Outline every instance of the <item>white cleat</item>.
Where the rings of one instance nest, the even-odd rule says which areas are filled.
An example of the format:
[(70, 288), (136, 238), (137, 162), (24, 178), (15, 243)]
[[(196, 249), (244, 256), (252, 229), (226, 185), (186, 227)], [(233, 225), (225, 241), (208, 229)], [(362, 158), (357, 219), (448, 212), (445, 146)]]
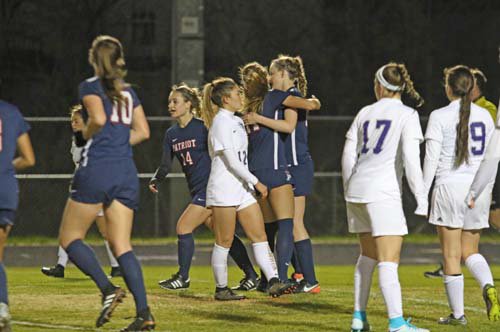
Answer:
[(371, 330), (371, 328), (368, 322), (369, 321), (364, 321), (358, 318), (353, 318), (352, 321), (351, 328), (351, 332), (367, 332)]
[(4, 303), (0, 303), (0, 327), (1, 331), (7, 330), (7, 332), (10, 328), (10, 326), (11, 314), (10, 316), (8, 305)]

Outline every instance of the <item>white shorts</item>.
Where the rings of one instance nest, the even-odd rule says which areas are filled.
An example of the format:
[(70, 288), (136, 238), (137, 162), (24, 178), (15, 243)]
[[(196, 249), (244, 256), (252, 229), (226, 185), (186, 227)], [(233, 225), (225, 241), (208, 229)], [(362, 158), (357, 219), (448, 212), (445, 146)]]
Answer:
[(206, 207), (209, 208), (213, 206), (226, 207), (232, 206), (236, 207), (236, 211), (240, 211), (249, 206), (257, 202), (252, 192), (242, 187), (239, 193), (235, 195), (228, 196), (223, 194), (211, 192), (207, 189), (207, 196)]
[(382, 236), (397, 235), (402, 236), (408, 234), (408, 230), (401, 200), (383, 200), (383, 201), (364, 203), (355, 203), (347, 202), (347, 215), (349, 230), (350, 233), (370, 233), (374, 236)]
[(446, 183), (435, 187), (432, 194), (430, 215), (429, 218), (429, 223), (435, 225), (453, 228), (461, 228), (465, 230), (475, 230), (489, 227), (489, 211), (491, 200), (491, 194), (493, 186), (489, 184), (475, 202), (475, 208), (469, 209), (465, 201), (470, 187), (469, 183)]

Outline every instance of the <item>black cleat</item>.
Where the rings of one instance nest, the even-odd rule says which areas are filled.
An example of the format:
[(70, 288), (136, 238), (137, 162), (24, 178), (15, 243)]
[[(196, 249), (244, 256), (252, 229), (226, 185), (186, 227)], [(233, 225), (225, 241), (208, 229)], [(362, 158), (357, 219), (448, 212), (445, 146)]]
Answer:
[(102, 294), (102, 306), (100, 314), (96, 322), (96, 327), (100, 327), (109, 321), (112, 314), (115, 309), (119, 304), (123, 302), (123, 298), (126, 296), (126, 292), (120, 287), (115, 287), (113, 291), (106, 295)]
[(268, 294), (272, 296), (273, 297), (278, 297), (285, 294), (292, 294), (295, 288), (296, 288), (295, 284), (289, 281), (284, 282), (280, 282), (278, 278), (272, 278), (269, 282), (268, 290)]
[(444, 265), (440, 264), (439, 268), (434, 271), (428, 271), (424, 272), (424, 276), (427, 278), (442, 278), (444, 274), (443, 270), (443, 266)]
[(171, 278), (169, 279), (163, 280), (158, 283), (161, 288), (168, 290), (178, 290), (185, 289), (189, 288), (190, 284), (190, 280), (189, 277), (186, 281), (178, 272), (174, 274), (173, 274)]
[(256, 290), (263, 293), (267, 293), (268, 291), (268, 281), (266, 279), (262, 278), (261, 278), (257, 285)]
[(459, 318), (455, 318), (452, 312), (449, 316), (445, 317), (440, 317), (438, 321), (438, 324), (443, 325), (456, 325), (454, 326), (460, 325), (464, 326), (468, 323), (466, 318), (464, 315)]
[(119, 266), (117, 267), (111, 267), (111, 270), (109, 276), (111, 278), (117, 277), (121, 277), (123, 276), (121, 270)]
[(256, 278), (253, 278), (245, 276), (242, 280), (241, 278), (239, 285), (231, 288), (232, 290), (243, 291), (248, 291), (255, 290), (260, 279)]
[(41, 272), (46, 275), (49, 276), (57, 278), (64, 278), (65, 274), (64, 275), (65, 267), (59, 264), (55, 265), (57, 266), (51, 267), (43, 267), (41, 268)]
[(214, 294), (214, 299), (220, 301), (234, 301), (246, 299), (246, 296), (236, 294), (229, 288), (226, 287), (221, 289), (216, 289), (215, 296)]
[(155, 329), (155, 323), (154, 318), (148, 308), (144, 313), (140, 313), (130, 325), (120, 330), (121, 332), (142, 331), (151, 331)]
[(298, 285), (294, 285), (296, 286), (293, 290), (294, 295), (295, 294), (300, 293), (307, 293), (316, 294), (320, 293), (320, 285), (318, 281), (314, 284), (312, 284), (308, 283), (305, 279), (301, 280)]

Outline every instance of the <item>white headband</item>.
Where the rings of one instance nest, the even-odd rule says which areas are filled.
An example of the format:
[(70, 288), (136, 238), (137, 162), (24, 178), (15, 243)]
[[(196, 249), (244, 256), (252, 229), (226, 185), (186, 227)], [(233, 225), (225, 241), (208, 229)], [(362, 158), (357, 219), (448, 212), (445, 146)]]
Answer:
[(380, 84), (390, 91), (399, 91), (403, 90), (405, 86), (398, 86), (391, 84), (385, 80), (384, 75), (383, 77), (383, 72), (386, 67), (386, 64), (378, 69), (376, 73), (376, 77)]

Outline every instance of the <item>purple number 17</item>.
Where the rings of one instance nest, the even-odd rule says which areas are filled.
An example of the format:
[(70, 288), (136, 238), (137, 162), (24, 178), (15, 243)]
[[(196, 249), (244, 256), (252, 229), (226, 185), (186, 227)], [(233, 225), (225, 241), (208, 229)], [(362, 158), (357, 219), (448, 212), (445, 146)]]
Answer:
[[(382, 127), (382, 131), (376, 144), (373, 150), (374, 154), (379, 154), (382, 150), (383, 144), (391, 125), (391, 120), (376, 120), (376, 130)], [(369, 149), (367, 146), (368, 140), (368, 133), (369, 121), (365, 121), (363, 124), (363, 145), (361, 151), (364, 154), (368, 153)]]

